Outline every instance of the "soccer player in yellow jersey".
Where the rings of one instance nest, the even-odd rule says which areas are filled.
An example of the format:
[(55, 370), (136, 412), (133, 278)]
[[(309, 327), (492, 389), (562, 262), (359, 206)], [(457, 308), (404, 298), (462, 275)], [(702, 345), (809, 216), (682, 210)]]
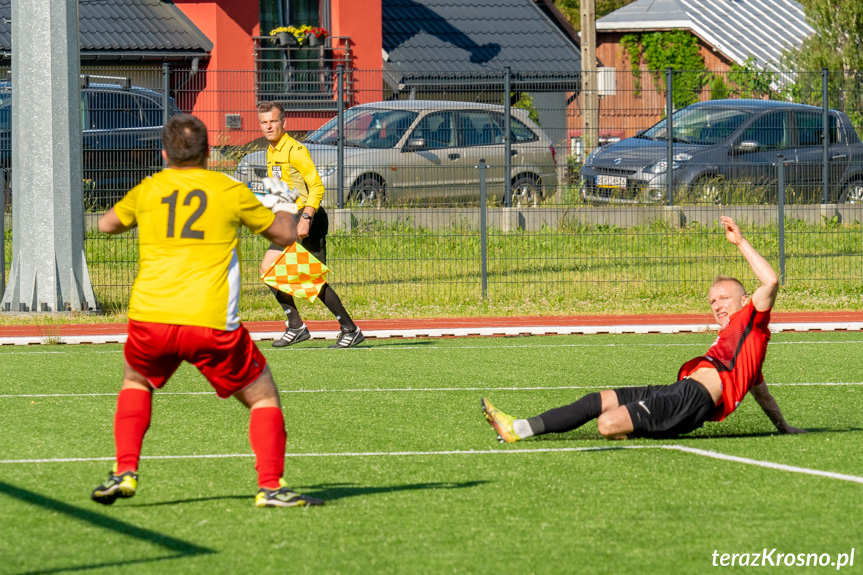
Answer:
[[(322, 262), (326, 263), (326, 237), (328, 230), (327, 214), (321, 205), (324, 193), (324, 187), (307, 148), (286, 134), (284, 108), (280, 103), (261, 101), (257, 109), (261, 130), (270, 144), (267, 150), (268, 175), (286, 182), (298, 194), (297, 205), (300, 211), (297, 217), (297, 234), (302, 246)], [(340, 323), (340, 333), (335, 344), (329, 348), (341, 349), (353, 347), (365, 340), (362, 332), (348, 314), (335, 290), (327, 283), (321, 287), (319, 298)], [(272, 287), (270, 287), (286, 315), (286, 330), (280, 339), (273, 342), (273, 347), (284, 347), (310, 339), (310, 333), (300, 316), (293, 297)], [(275, 241), (269, 247), (261, 263), (261, 274), (266, 272), (285, 247)]]
[(286, 432), (278, 392), (266, 361), (237, 317), (240, 282), (238, 228), (242, 225), (274, 242), (289, 244), (296, 241), (295, 206), (286, 198), (269, 197), (259, 202), (247, 187), (230, 177), (206, 169), (209, 148), (206, 126), (191, 114), (171, 117), (163, 131), (163, 153), (169, 167), (139, 183), (98, 221), (100, 231), (116, 235), (138, 226), (139, 270), (131, 295), (123, 381), (117, 402), (114, 424), (116, 464), (108, 479), (94, 490), (90, 498), (104, 505), (135, 494), (142, 442), (150, 423), (153, 391), (163, 386), (184, 360), (195, 365), (211, 384), (220, 398), (235, 397), (250, 410), (249, 436), (256, 459), (259, 489), (254, 504), (259, 507), (276, 507), (322, 505), (323, 501), (292, 492), (283, 479)]

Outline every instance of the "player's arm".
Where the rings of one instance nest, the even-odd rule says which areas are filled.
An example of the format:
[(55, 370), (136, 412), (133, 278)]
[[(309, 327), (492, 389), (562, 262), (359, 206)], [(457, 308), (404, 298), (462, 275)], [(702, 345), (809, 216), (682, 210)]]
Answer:
[(287, 246), (296, 242), (297, 238), (296, 225), (293, 217), (288, 213), (283, 211), (275, 212), (275, 218), (272, 224), (266, 229), (261, 232), (262, 236), (274, 243), (281, 246)]
[(755, 400), (780, 433), (789, 434), (806, 433), (806, 430), (793, 427), (789, 425), (782, 414), (780, 409), (777, 403), (769, 391), (766, 384), (763, 382), (752, 387), (750, 392)]
[(123, 224), (116, 212), (114, 207), (112, 207), (98, 219), (98, 228), (101, 232), (111, 234), (120, 234), (136, 226), (134, 222), (129, 225)]
[(773, 307), (777, 295), (779, 280), (773, 269), (763, 256), (756, 251), (743, 236), (739, 228), (732, 218), (723, 216), (721, 222), (726, 231), (726, 239), (731, 243), (737, 246), (743, 256), (753, 271), (760, 284), (752, 295), (751, 299), (756, 310), (761, 311), (767, 311)]

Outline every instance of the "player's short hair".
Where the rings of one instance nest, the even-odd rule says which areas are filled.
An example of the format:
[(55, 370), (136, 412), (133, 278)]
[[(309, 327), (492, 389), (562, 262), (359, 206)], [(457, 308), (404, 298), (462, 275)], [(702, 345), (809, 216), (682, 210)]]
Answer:
[(743, 295), (747, 295), (746, 289), (740, 281), (736, 278), (729, 276), (721, 275), (717, 275), (711, 285), (711, 289), (718, 284), (727, 282), (738, 285), (742, 291)]
[(267, 113), (275, 109), (279, 111), (279, 117), (283, 119), (285, 116), (285, 109), (283, 105), (277, 102), (269, 101), (265, 100), (258, 103), (257, 110), (258, 114), (262, 114)]
[(205, 164), (209, 149), (207, 128), (201, 120), (189, 114), (181, 114), (170, 117), (162, 132), (162, 143), (170, 164), (179, 167), (203, 166)]

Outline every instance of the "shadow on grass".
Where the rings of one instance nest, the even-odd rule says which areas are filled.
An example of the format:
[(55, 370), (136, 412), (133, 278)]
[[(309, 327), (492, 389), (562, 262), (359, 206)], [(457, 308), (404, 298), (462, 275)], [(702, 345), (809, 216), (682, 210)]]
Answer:
[[(486, 483), (486, 481), (470, 481), (461, 483), (455, 482), (421, 483), (391, 486), (362, 486), (351, 483), (332, 483), (306, 486), (302, 487), (291, 487), (299, 492), (305, 494), (323, 499), (327, 502), (349, 497), (413, 490), (442, 489), (456, 489), (474, 487)], [(221, 496), (167, 501), (147, 504), (134, 505), (138, 507), (148, 507), (174, 505), (219, 500), (247, 500), (251, 503), (254, 495), (226, 495)]]
[[(466, 482), (448, 482), (418, 483), (388, 486), (363, 486), (352, 483), (333, 483), (307, 486), (308, 495), (323, 499), (328, 502), (349, 497), (391, 493), (403, 491), (418, 490), (457, 489), (475, 487), (487, 483), (487, 481), (468, 481)], [(304, 494), (307, 490), (300, 489)]]
[(195, 498), (174, 500), (151, 503), (146, 503), (127, 505), (129, 507), (151, 507), (173, 505), (181, 504), (223, 500), (245, 500), (251, 503), (254, 501), (254, 493), (242, 495), (230, 495)]
[[(736, 433), (701, 435), (686, 435), (680, 436), (676, 439), (696, 439), (700, 440), (709, 439), (746, 438), (765, 437), (787, 435), (798, 435), (796, 434), (783, 434), (777, 431), (769, 432)], [(852, 428), (845, 429), (815, 428), (803, 428), (807, 433), (802, 435), (822, 433), (850, 433), (863, 431), (863, 428)]]
[(30, 575), (81, 571), (107, 567), (115, 567), (173, 559), (190, 556), (215, 553), (217, 551), (175, 538), (79, 507), (0, 481), (0, 493), (16, 499), (24, 503), (36, 506), (54, 512), (60, 513), (77, 520), (161, 547), (174, 553), (154, 558), (98, 563), (22, 572), (22, 574)]

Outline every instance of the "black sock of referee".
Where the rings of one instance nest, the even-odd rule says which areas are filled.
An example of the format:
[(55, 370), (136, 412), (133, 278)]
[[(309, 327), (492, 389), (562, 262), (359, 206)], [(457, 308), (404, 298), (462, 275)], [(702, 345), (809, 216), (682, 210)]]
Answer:
[(284, 312), (290, 329), (300, 329), (304, 324), (296, 306), (294, 299), (292, 296), (271, 286), (269, 286)]
[(575, 429), (596, 418), (601, 414), (601, 398), (600, 393), (594, 392), (583, 397), (574, 403), (547, 411), (537, 416), (527, 419), (529, 425), (533, 435), (539, 435), (545, 433), (561, 433)]
[(319, 297), (327, 308), (335, 317), (344, 331), (351, 332), (356, 331), (357, 327), (344, 307), (339, 297), (331, 287), (326, 282), (320, 289)]

